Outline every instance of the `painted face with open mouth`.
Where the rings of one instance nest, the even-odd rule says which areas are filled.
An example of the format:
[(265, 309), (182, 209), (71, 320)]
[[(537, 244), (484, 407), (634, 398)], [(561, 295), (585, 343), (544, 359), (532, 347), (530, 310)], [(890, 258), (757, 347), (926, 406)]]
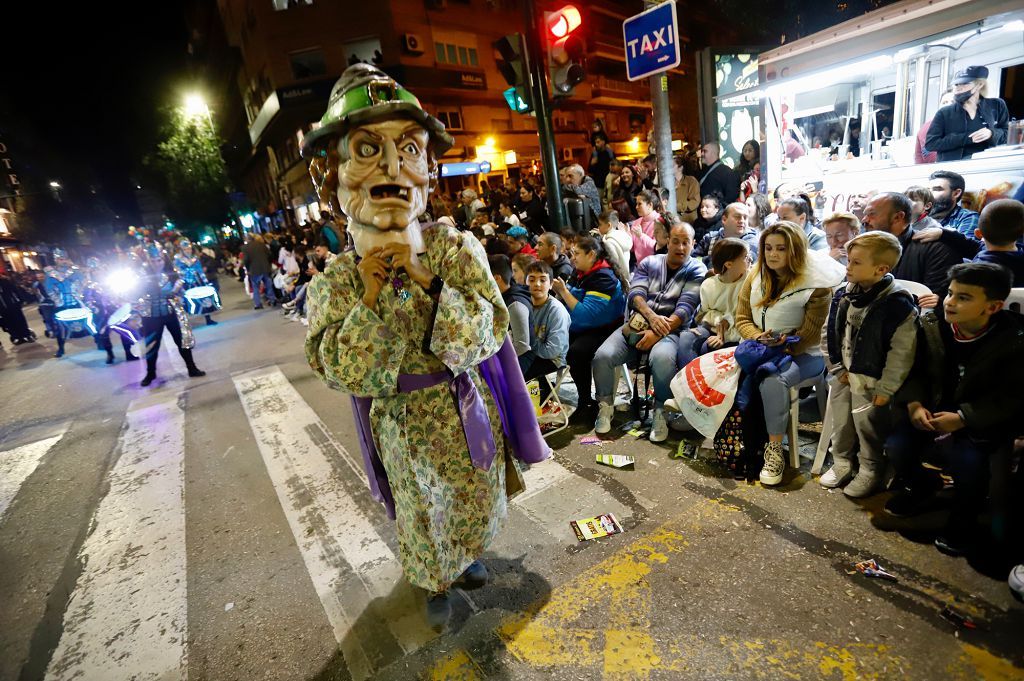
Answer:
[(428, 148), (429, 134), (418, 122), (402, 119), (393, 119), (368, 124), (355, 129), (339, 142), (339, 154), (343, 160), (339, 165), (338, 199), (343, 210), (352, 219), (354, 229), (367, 225), (383, 231), (405, 229), (425, 211), (429, 191), (430, 163)]

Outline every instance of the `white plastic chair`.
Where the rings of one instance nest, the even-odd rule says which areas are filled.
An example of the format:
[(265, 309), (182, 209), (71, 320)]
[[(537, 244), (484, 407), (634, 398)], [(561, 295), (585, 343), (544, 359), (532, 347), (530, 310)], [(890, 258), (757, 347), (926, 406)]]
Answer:
[[(806, 380), (790, 389), (790, 412), (788, 432), (790, 461), (790, 467), (799, 468), (800, 464), (800, 451), (798, 435), (799, 415), (799, 390), (808, 387), (814, 387), (820, 411), (824, 418), (824, 414), (827, 410), (827, 384), (824, 371), (823, 373)], [(824, 437), (824, 422), (822, 436)], [(831, 429), (828, 436), (831, 437)]]
[(831, 386), (829, 386), (826, 393), (826, 404), (824, 413), (822, 419), (822, 429), (811, 470), (812, 475), (819, 475), (823, 466), (824, 460), (831, 443), (831, 439), (834, 429), (830, 398)]
[(1005, 303), (1005, 307), (1019, 314), (1024, 314), (1024, 288), (1013, 288)]
[(908, 280), (896, 279), (895, 281), (914, 296), (918, 297), (926, 295), (931, 295), (933, 292), (928, 287), (921, 283)]
[(568, 366), (566, 365), (559, 368), (555, 374), (555, 381), (552, 383), (547, 374), (541, 378), (548, 384), (550, 391), (546, 399), (542, 402), (540, 406), (542, 410), (546, 406), (550, 405), (557, 409), (557, 413), (552, 421), (544, 421), (547, 423), (558, 423), (558, 426), (550, 430), (542, 431), (544, 438), (566, 429), (569, 424), (569, 416), (565, 406), (560, 397), (559, 390), (565, 377), (568, 373)]

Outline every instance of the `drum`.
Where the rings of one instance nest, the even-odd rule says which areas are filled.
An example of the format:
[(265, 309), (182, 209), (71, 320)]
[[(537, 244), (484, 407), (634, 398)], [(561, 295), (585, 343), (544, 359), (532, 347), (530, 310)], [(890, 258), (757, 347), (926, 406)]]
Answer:
[(113, 312), (108, 319), (108, 328), (116, 332), (132, 343), (137, 343), (141, 340), (140, 321), (138, 315), (133, 316), (131, 304), (126, 303)]
[(184, 298), (188, 312), (193, 315), (205, 314), (209, 314), (220, 309), (221, 305), (216, 289), (210, 285), (204, 285), (190, 288), (184, 291)]
[(62, 329), (65, 338), (78, 338), (93, 335), (97, 333), (93, 320), (93, 313), (90, 309), (83, 307), (71, 308), (61, 310), (55, 313), (55, 319)]

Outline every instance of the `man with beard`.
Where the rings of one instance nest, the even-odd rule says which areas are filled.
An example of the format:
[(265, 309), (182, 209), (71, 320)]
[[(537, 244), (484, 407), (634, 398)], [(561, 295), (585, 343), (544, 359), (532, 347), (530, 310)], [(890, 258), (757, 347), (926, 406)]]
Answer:
[(930, 176), (931, 189), (934, 197), (934, 203), (929, 216), (939, 222), (941, 226), (953, 229), (970, 238), (975, 238), (975, 231), (978, 225), (979, 213), (964, 208), (960, 205), (965, 189), (965, 181), (962, 176), (954, 172), (946, 170), (934, 171)]
[(421, 227), (419, 221), (438, 176), (437, 160), (454, 142), (440, 121), (424, 111), (417, 98), (382, 71), (364, 63), (349, 67), (334, 87), (321, 126), (304, 137), (303, 157), (311, 158), (311, 175), (324, 203), (336, 203), (349, 217), (355, 251), (343, 253), (307, 286), (308, 330), (305, 349), (309, 365), (329, 386), (350, 394), (371, 491), (396, 521), (401, 564), (409, 582), (427, 592), (426, 614), (429, 625), (443, 629), (451, 615), (450, 588), (484, 586), (488, 572), (480, 561), (507, 517), (507, 495), (521, 487), (518, 469), (506, 452), (533, 463), (547, 458), (551, 451), (543, 442), (508, 333), (509, 316), (479, 240), (440, 222)]

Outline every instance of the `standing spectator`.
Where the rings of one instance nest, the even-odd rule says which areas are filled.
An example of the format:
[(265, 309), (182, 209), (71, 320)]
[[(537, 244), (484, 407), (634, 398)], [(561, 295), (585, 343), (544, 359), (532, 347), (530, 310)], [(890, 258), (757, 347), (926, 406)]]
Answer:
[(588, 171), (597, 187), (604, 188), (606, 178), (610, 171), (610, 162), (615, 159), (615, 154), (609, 146), (607, 136), (602, 132), (592, 134), (592, 141), (594, 149), (591, 155)]
[(697, 217), (697, 210), (700, 203), (700, 185), (695, 175), (695, 169), (687, 167), (689, 161), (681, 155), (674, 156), (675, 166), (676, 198), (676, 209), (682, 221), (693, 224)]
[(671, 228), (669, 248), (667, 255), (653, 255), (640, 261), (632, 278), (627, 296), (627, 321), (621, 330), (614, 331), (599, 348), (592, 363), (598, 407), (595, 431), (600, 434), (609, 432), (614, 411), (615, 369), (628, 361), (636, 360), (641, 352), (649, 352), (651, 370), (655, 392), (655, 405), (649, 440), (659, 443), (667, 438), (667, 423), (663, 408), (665, 400), (671, 397), (669, 383), (676, 373), (678, 330), (687, 327), (699, 302), (699, 287), (707, 272), (706, 267), (699, 260), (689, 257), (693, 247), (693, 228), (676, 218)]
[(962, 262), (962, 258), (946, 245), (936, 242), (929, 243), (913, 239), (915, 231), (909, 222), (913, 210), (911, 200), (904, 195), (894, 192), (883, 192), (871, 198), (864, 210), (863, 224), (866, 231), (875, 230), (885, 231), (897, 237), (902, 247), (902, 254), (899, 261), (892, 271), (894, 278), (922, 283), (931, 290), (933, 294), (918, 297), (919, 307), (935, 307), (945, 295), (948, 288), (948, 270), (954, 265)]
[(702, 158), (705, 169), (700, 181), (700, 193), (705, 196), (711, 193), (716, 192), (723, 197), (724, 202), (730, 203), (738, 200), (740, 180), (736, 172), (721, 161), (720, 156), (720, 145), (713, 140), (702, 145)]
[(277, 306), (277, 301), (270, 275), (271, 271), (270, 254), (261, 235), (252, 233), (248, 242), (243, 249), (243, 262), (247, 272), (252, 292), (254, 309), (262, 309), (263, 307), (260, 296), (260, 285), (264, 285), (264, 293), (269, 303), (273, 306)]
[[(828, 397), (833, 421), (833, 467), (818, 480), (826, 488), (844, 487), (844, 494), (852, 498), (866, 497), (878, 491), (884, 481), (886, 466), (883, 448), (891, 429), (892, 415), (891, 399), (903, 384), (914, 361), (917, 309), (913, 297), (896, 282), (890, 272), (902, 253), (899, 241), (890, 234), (876, 231), (859, 235), (848, 243), (847, 285), (835, 294), (829, 313), (824, 348), (829, 358), (834, 380)], [(855, 451), (859, 469), (854, 471)]]
[(609, 263), (601, 241), (592, 237), (581, 237), (573, 248), (573, 258), (577, 268), (570, 284), (555, 278), (552, 288), (569, 310), (570, 316), (568, 362), (570, 374), (579, 394), (579, 401), (571, 419), (574, 424), (592, 423), (598, 410), (591, 391), (592, 377), (591, 368), (596, 351), (610, 334), (618, 330), (621, 324), (625, 301), (622, 284)]
[(520, 188), (519, 194), (520, 200), (520, 206), (518, 212), (518, 217), (521, 225), (531, 233), (539, 235), (544, 232), (547, 224), (547, 219), (542, 200), (536, 194), (534, 187), (525, 182)]
[(19, 289), (12, 279), (6, 274), (0, 274), (0, 320), (4, 329), (9, 335), (11, 342), (15, 345), (35, 341), (35, 336), (29, 328), (22, 309), (23, 304)]
[(759, 387), (768, 439), (764, 449), (764, 466), (759, 474), (762, 485), (773, 486), (782, 482), (785, 465), (781, 444), (789, 422), (791, 388), (822, 373), (825, 367), (820, 348), (820, 337), (827, 315), (833, 288), (841, 283), (845, 274), (843, 268), (824, 253), (809, 250), (803, 230), (793, 222), (782, 220), (760, 233), (758, 264), (741, 286), (736, 314), (737, 330), (744, 339), (753, 339), (771, 348), (786, 344), (788, 335), (799, 339), (787, 348), (793, 361), (780, 371), (762, 378)]
[(759, 191), (761, 172), (760, 145), (757, 140), (750, 139), (744, 144), (741, 151), (741, 157), (737, 166), (736, 170), (740, 180), (740, 194), (742, 201)]
[(848, 263), (848, 255), (845, 247), (848, 242), (860, 233), (861, 224), (859, 219), (851, 213), (835, 213), (824, 220), (824, 230), (829, 249), (829, 256), (844, 266)]
[(488, 258), (491, 273), (496, 282), (510, 316), (510, 329), (513, 348), (519, 357), (530, 351), (530, 320), (532, 309), (532, 304), (529, 289), (524, 285), (513, 280), (513, 273), (510, 259), (503, 255), (496, 255)]
[(931, 188), (934, 198), (934, 204), (931, 211), (931, 216), (943, 226), (955, 229), (969, 238), (974, 238), (974, 233), (977, 228), (979, 213), (964, 208), (960, 205), (966, 186), (964, 178), (957, 173), (946, 170), (934, 171), (930, 176)]
[(642, 159), (641, 163), (636, 166), (638, 177), (641, 183), (642, 189), (653, 191), (656, 187), (660, 186), (657, 175), (657, 160), (655, 154), (651, 153)]
[(978, 152), (1007, 142), (1009, 115), (1007, 105), (1001, 98), (986, 98), (988, 70), (986, 66), (970, 66), (956, 73), (953, 80), (954, 103), (941, 108), (936, 113), (928, 130), (924, 146), (930, 151), (937, 152), (939, 162), (968, 159)]
[(563, 252), (563, 245), (560, 236), (551, 232), (547, 232), (538, 238), (536, 253), (538, 259), (548, 265), (551, 269), (555, 278), (564, 282), (568, 281), (572, 278), (574, 271), (573, 265)]
[[(954, 483), (953, 504), (946, 527), (935, 539), (937, 549), (951, 555), (962, 555), (974, 545), (995, 542), (1006, 550), (1019, 520), (1011, 513), (1010, 486), (1014, 437), (1020, 434), (1021, 415), (1024, 411), (1024, 362), (1024, 317), (1002, 309), (1010, 290), (1010, 274), (1005, 268), (989, 263), (968, 263), (952, 267), (950, 293), (940, 307), (921, 315), (917, 354), (910, 376), (899, 397), (910, 419), (901, 419), (887, 445), (887, 451), (898, 475), (894, 484), (902, 491), (887, 501), (885, 510), (896, 517), (916, 515), (930, 509), (931, 493), (921, 463), (925, 452), (938, 447), (945, 452)], [(979, 519), (989, 497), (990, 522), (987, 527), (980, 526)]]
[(799, 196), (795, 196), (783, 200), (777, 209), (779, 220), (789, 221), (798, 225), (804, 233), (805, 238), (811, 250), (825, 250), (829, 248), (824, 232), (815, 226), (813, 220), (813, 213), (807, 199)]
[(636, 202), (636, 207), (640, 217), (629, 224), (629, 230), (633, 243), (633, 251), (638, 264), (655, 251), (657, 244), (654, 236), (655, 226), (661, 217), (659, 211), (661, 207), (660, 200), (654, 191), (644, 190), (637, 195)]
[(636, 198), (642, 190), (635, 167), (628, 165), (624, 165), (618, 177), (616, 178), (611, 205), (623, 222), (631, 222), (639, 216), (636, 204)]

